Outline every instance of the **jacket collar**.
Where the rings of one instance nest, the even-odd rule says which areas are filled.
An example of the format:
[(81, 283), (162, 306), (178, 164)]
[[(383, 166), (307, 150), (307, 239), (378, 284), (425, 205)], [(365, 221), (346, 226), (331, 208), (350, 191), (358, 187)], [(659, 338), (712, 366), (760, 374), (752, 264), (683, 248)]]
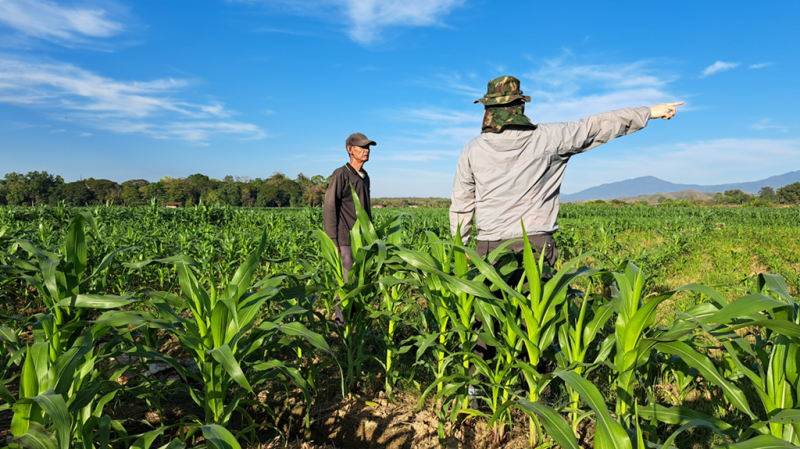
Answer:
[[(358, 176), (358, 172), (353, 168), (349, 162), (344, 165), (354, 174)], [(368, 174), (366, 170), (362, 168), (362, 170), (361, 170), (365, 175), (365, 177), (369, 175)]]

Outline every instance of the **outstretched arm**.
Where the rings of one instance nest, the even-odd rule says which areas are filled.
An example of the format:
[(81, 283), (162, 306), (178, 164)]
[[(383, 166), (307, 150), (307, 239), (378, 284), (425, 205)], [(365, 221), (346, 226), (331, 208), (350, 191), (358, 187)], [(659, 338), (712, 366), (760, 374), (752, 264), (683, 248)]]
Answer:
[(645, 127), (650, 119), (661, 118), (668, 120), (675, 115), (677, 106), (683, 104), (682, 102), (660, 104), (652, 107), (628, 108), (592, 115), (585, 119), (566, 123), (552, 123), (540, 125), (540, 131), (548, 136), (558, 148), (558, 154), (567, 157), (587, 151), (616, 138), (633, 133)]
[(470, 238), (475, 207), (475, 182), (472, 170), (469, 163), (468, 156), (468, 149), (465, 148), (459, 159), (451, 197), (451, 205), (449, 213), (450, 221), (451, 235), (455, 236), (460, 223), (460, 236), (461, 240), (464, 245), (468, 244)]

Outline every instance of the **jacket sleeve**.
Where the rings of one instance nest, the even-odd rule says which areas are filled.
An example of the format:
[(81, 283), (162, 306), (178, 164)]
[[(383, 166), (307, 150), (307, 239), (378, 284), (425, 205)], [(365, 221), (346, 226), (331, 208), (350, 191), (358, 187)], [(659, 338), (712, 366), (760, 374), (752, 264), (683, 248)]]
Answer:
[(557, 139), (558, 154), (567, 157), (590, 150), (615, 138), (633, 133), (645, 127), (650, 117), (650, 110), (647, 106), (639, 108), (628, 108), (592, 115), (585, 119), (566, 123), (554, 123), (542, 125), (553, 139)]
[(451, 235), (455, 236), (458, 230), (459, 223), (461, 225), (460, 234), (461, 240), (464, 245), (468, 244), (472, 229), (472, 224), (475, 207), (475, 182), (472, 170), (469, 161), (469, 147), (465, 147), (459, 159), (452, 191), (451, 204), (449, 212)]
[(337, 172), (331, 178), (325, 194), (325, 198), (323, 204), (323, 217), (325, 232), (337, 247), (340, 246), (338, 242), (338, 226), (339, 210), (341, 206), (341, 200), (340, 196), (341, 188), (341, 177)]

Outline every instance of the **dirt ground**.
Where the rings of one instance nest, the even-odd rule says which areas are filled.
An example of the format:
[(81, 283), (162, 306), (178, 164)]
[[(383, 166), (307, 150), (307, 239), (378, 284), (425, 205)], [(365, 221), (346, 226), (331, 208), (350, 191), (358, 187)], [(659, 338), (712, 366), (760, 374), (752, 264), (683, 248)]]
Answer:
[[(437, 431), (437, 419), (433, 410), (417, 410), (414, 398), (400, 398), (391, 404), (386, 399), (376, 398), (367, 401), (362, 399), (333, 402), (316, 407), (312, 414), (311, 434), (306, 439), (299, 435), (291, 435), (287, 447), (291, 449), (333, 449), (350, 448), (369, 449), (376, 448), (399, 449), (437, 449), (443, 447), (449, 449), (489, 449), (500, 448), (517, 449), (528, 448), (525, 422), (520, 422), (517, 428), (506, 434), (503, 442), (496, 442), (494, 432), (486, 427), (487, 421), (481, 418), (453, 429), (447, 429), (448, 433), (444, 446), (440, 446)], [(283, 447), (279, 437), (270, 437), (266, 434), (259, 434), (260, 442), (242, 445), (248, 449), (279, 449)], [(155, 412), (148, 412), (145, 407), (134, 406), (127, 409), (124, 418), (141, 417), (155, 425), (160, 422)], [(0, 441), (4, 441), (10, 434), (11, 411), (2, 411), (0, 415)], [(166, 424), (186, 412), (169, 410), (165, 417)], [(294, 414), (295, 423), (287, 423), (296, 429), (303, 416), (302, 412)], [(147, 429), (129, 429), (134, 432)]]
[[(304, 441), (297, 438), (290, 440), (288, 447), (293, 449), (374, 448), (401, 449), (431, 449), (444, 447), (448, 449), (488, 449), (499, 448), (520, 449), (529, 447), (527, 440), (527, 428), (523, 426), (507, 434), (503, 442), (496, 441), (494, 432), (486, 427), (487, 421), (483, 419), (477, 419), (453, 429), (446, 429), (448, 434), (443, 447), (439, 444), (436, 413), (429, 409), (416, 410), (416, 402), (413, 398), (401, 397), (391, 403), (382, 398), (345, 400), (315, 407), (316, 412), (312, 411), (311, 436)], [(253, 449), (279, 449), (281, 442), (277, 439), (267, 444), (247, 446)]]

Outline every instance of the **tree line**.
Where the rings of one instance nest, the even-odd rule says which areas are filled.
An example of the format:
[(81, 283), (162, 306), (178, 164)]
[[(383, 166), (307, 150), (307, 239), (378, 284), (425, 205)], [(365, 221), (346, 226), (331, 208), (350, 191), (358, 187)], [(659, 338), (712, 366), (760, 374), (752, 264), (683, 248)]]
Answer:
[(87, 206), (110, 203), (128, 206), (146, 205), (153, 201), (159, 204), (166, 202), (179, 202), (187, 206), (200, 203), (252, 207), (281, 207), (320, 206), (324, 200), (327, 180), (324, 176), (316, 175), (309, 178), (301, 173), (293, 180), (282, 173), (276, 172), (266, 179), (228, 176), (220, 180), (201, 174), (194, 174), (184, 178), (173, 178), (166, 176), (156, 182), (138, 179), (118, 183), (110, 180), (90, 178), (68, 183), (60, 176), (38, 171), (33, 171), (26, 174), (11, 172), (0, 179), (0, 205), (22, 206), (56, 205), (62, 202), (71, 206)]
[[(675, 207), (686, 206), (739, 206), (762, 207), (781, 205), (800, 205), (800, 182), (796, 182), (777, 189), (770, 187), (762, 187), (757, 194), (751, 194), (738, 189), (728, 190), (717, 193), (710, 199), (673, 199), (662, 196), (655, 200), (655, 204), (662, 206), (671, 206)], [(649, 205), (650, 203), (644, 200), (633, 203), (626, 202), (618, 199), (609, 201), (595, 200), (584, 203), (592, 205), (602, 205), (607, 204), (616, 206), (623, 205)]]

